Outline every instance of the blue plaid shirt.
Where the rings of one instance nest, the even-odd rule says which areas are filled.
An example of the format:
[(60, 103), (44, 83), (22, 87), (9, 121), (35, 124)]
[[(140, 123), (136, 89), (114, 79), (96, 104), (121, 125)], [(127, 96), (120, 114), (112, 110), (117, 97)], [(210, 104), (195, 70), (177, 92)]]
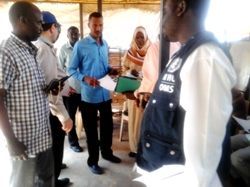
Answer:
[(50, 113), (49, 102), (47, 96), (42, 89), (45, 87), (45, 81), (44, 76), (36, 59), (37, 48), (33, 45), (30, 46), (16, 37), (13, 33), (8, 39), (3, 41), (0, 45), (0, 88), (5, 89), (6, 93), (4, 100), (10, 122), (14, 133), (17, 139), (22, 142), (27, 146), (27, 154), (36, 154), (45, 151), (52, 146), (51, 136), (49, 124), (49, 111)]

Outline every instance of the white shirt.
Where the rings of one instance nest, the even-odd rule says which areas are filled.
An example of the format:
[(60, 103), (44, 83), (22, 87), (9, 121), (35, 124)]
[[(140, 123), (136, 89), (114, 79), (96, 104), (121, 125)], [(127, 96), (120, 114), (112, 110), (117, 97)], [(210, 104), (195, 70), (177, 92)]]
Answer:
[[(66, 76), (66, 74), (58, 62), (58, 60), (55, 52), (53, 49), (53, 45), (51, 42), (47, 41), (43, 38), (40, 37), (35, 43), (35, 44), (38, 49), (37, 59), (40, 64), (43, 71), (44, 71), (46, 84), (48, 85), (51, 80), (55, 78), (60, 79), (65, 76)], [(50, 109), (52, 114), (56, 116), (57, 116), (60, 121), (60, 122), (64, 122), (69, 119), (69, 115), (67, 111), (63, 102), (62, 95), (67, 96), (67, 95), (69, 91), (69, 84), (67, 80), (66, 82), (65, 80), (63, 89), (60, 96), (59, 97), (50, 95), (49, 99), (50, 103)]]
[[(58, 60), (60, 64), (64, 70), (67, 75), (71, 75), (68, 73), (68, 69), (70, 65), (71, 61), (72, 54), (73, 52), (73, 48), (69, 42), (68, 40), (68, 42), (61, 46), (61, 47), (58, 51)], [(68, 80), (71, 87), (76, 90), (76, 93), (80, 94), (81, 92), (81, 82), (77, 80), (72, 77), (71, 76)]]
[(233, 59), (233, 62), (237, 76), (237, 79), (236, 88), (241, 91), (246, 91), (246, 88), (249, 80), (250, 70), (250, 40), (242, 40), (244, 41), (239, 41), (232, 43), (230, 50), (231, 55)]
[[(226, 127), (232, 111), (232, 97), (231, 90), (234, 86), (236, 82), (236, 74), (231, 63), (220, 48), (214, 44), (208, 43), (200, 46), (188, 57), (180, 72), (180, 76), (182, 83), (180, 97), (180, 104), (186, 111), (184, 123), (184, 152), (186, 160), (184, 168), (184, 173), (160, 180), (154, 180), (148, 184), (148, 187), (154, 186), (161, 187), (181, 187), (185, 186), (196, 187), (223, 187), (217, 174), (217, 169), (221, 158), (222, 148), (222, 143), (225, 137)], [(144, 173), (146, 172), (140, 168), (136, 168), (138, 172), (149, 178), (153, 176)]]
[(180, 73), (180, 75), (182, 82), (180, 100), (180, 105), (184, 108), (186, 112), (184, 124), (184, 150), (186, 161), (184, 174), (186, 177), (187, 181), (185, 181), (186, 186), (199, 187), (220, 187), (221, 184), (216, 171), (221, 157), (222, 149), (222, 143), (224, 139), (227, 124), (232, 111), (232, 97), (231, 90), (236, 82), (236, 74), (231, 63), (220, 48), (214, 44), (208, 43), (200, 46), (188, 57)]

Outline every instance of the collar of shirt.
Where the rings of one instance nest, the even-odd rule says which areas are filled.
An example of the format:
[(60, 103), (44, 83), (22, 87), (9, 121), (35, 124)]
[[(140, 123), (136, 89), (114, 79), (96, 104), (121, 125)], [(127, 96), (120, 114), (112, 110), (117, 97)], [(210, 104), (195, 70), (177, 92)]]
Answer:
[(52, 43), (45, 38), (41, 36), (42, 37), (37, 38), (47, 44), (50, 48), (53, 48), (54, 47), (53, 43)]
[(68, 40), (65, 46), (65, 48), (73, 49), (73, 47)]
[[(86, 37), (88, 37), (90, 42), (98, 44), (97, 43), (96, 41), (90, 34)], [(101, 45), (101, 47), (104, 43), (102, 37), (100, 37)]]
[(33, 44), (31, 42), (29, 46), (26, 42), (25, 42), (19, 39), (15, 34), (11, 33), (11, 37), (17, 42), (15, 43), (21, 47), (27, 48), (31, 54), (36, 55), (38, 50), (36, 46)]

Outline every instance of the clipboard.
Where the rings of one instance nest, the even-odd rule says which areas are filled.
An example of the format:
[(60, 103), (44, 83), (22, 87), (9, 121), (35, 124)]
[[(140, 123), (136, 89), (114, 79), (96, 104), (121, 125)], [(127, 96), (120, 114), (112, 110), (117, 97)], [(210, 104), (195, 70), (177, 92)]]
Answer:
[(123, 76), (119, 76), (121, 77), (118, 77), (117, 83), (115, 88), (115, 92), (121, 93), (125, 92), (134, 91), (140, 86), (141, 82), (141, 81), (134, 78)]

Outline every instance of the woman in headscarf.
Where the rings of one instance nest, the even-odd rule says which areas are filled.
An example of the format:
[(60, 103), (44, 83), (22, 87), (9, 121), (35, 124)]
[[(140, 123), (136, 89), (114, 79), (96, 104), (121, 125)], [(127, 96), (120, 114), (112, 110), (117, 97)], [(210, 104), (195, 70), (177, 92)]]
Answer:
[[(122, 75), (133, 75), (134, 77), (141, 78), (139, 75), (141, 72), (144, 59), (145, 56), (147, 52), (148, 47), (150, 46), (151, 42), (147, 35), (146, 30), (143, 26), (137, 26), (134, 32), (132, 41), (130, 45), (130, 49), (127, 51), (123, 59)], [(129, 139), (130, 151), (129, 156), (131, 157), (135, 157), (136, 153), (139, 135), (140, 129), (140, 125), (143, 113), (143, 111), (138, 108), (135, 104), (135, 100), (133, 100), (127, 99), (128, 113), (128, 119), (129, 117), (128, 125)]]

